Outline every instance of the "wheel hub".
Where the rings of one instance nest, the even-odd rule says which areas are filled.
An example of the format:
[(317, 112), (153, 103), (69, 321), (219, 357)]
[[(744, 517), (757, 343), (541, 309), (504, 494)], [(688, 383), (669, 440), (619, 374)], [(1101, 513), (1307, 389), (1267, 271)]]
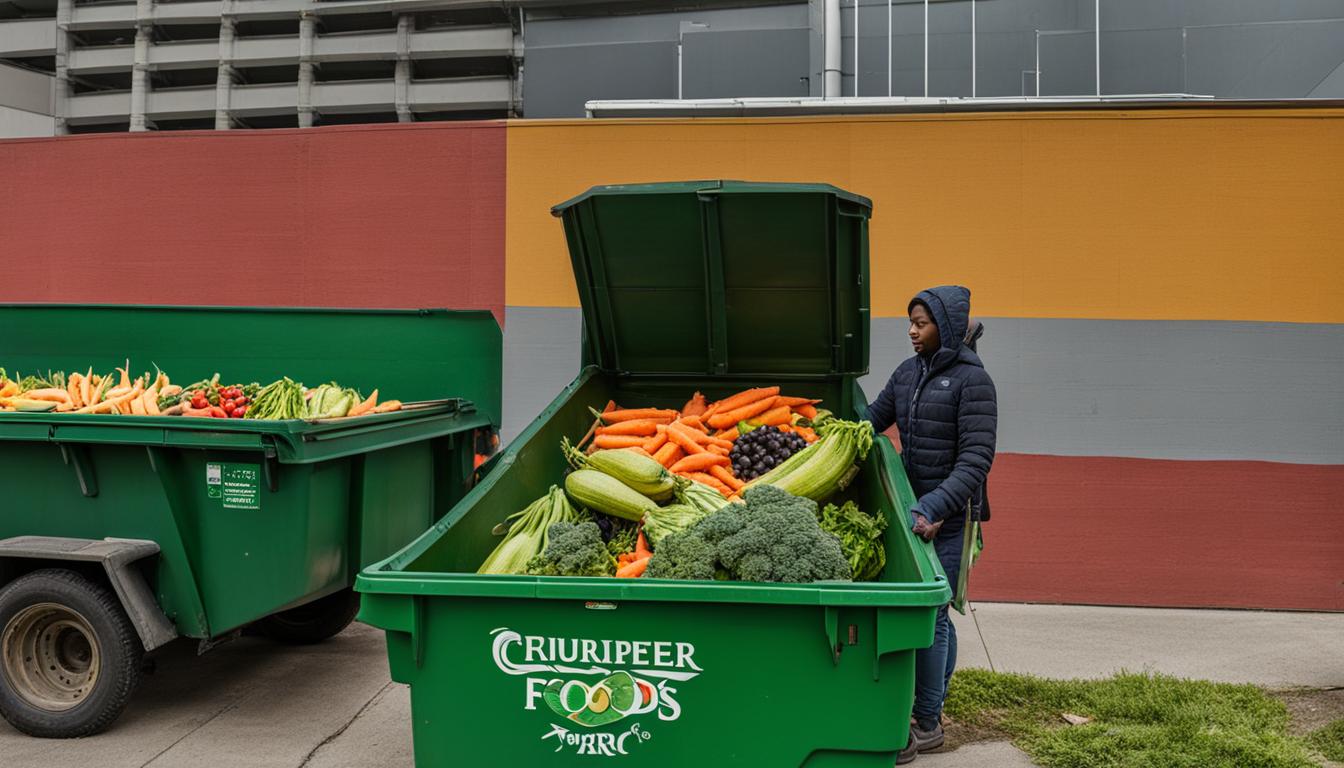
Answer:
[(100, 672), (100, 657), (94, 631), (88, 621), (76, 611), (56, 603), (38, 603), (23, 609), (7, 623), (0, 638), (0, 648), (5, 674), (18, 694), (32, 706), (51, 712), (62, 712), (78, 706), (92, 691)]

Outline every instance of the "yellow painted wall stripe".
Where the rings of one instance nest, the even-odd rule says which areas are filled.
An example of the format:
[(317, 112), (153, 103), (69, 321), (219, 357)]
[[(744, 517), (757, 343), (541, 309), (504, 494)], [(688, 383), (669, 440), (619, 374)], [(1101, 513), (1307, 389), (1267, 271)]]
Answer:
[(1236, 110), (1196, 108), (1175, 110), (1048, 112), (803, 118), (511, 121), (508, 129), (506, 302), (516, 306), (577, 306), (560, 223), (549, 215), (549, 207), (594, 185), (696, 179), (826, 182), (872, 198), (875, 208), (871, 231), (874, 311), (879, 316), (903, 316), (908, 298), (922, 287), (955, 281), (973, 287), (975, 312), (984, 316), (1312, 322), (1344, 323), (1344, 110), (1335, 108)]

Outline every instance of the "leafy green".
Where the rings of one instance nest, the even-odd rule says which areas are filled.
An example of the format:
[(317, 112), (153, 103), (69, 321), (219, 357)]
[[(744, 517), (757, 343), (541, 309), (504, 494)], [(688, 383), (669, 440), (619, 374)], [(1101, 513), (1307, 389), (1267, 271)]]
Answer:
[(881, 573), (886, 561), (886, 555), (883, 534), (887, 526), (887, 518), (871, 516), (861, 511), (852, 500), (839, 507), (829, 503), (820, 513), (820, 525), (823, 531), (836, 535), (856, 581), (870, 581), (876, 579)]

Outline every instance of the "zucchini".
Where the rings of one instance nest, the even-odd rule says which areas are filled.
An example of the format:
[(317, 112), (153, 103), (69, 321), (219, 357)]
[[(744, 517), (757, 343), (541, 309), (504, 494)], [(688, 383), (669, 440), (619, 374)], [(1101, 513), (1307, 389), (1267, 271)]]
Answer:
[(611, 476), (593, 469), (581, 469), (573, 472), (565, 479), (565, 490), (578, 504), (599, 512), (636, 522), (640, 522), (649, 511), (658, 509), (658, 504)]
[(687, 482), (670, 473), (660, 464), (654, 460), (630, 450), (618, 449), (597, 451), (590, 455), (586, 455), (571, 446), (566, 438), (561, 445), (572, 466), (578, 469), (586, 468), (598, 471), (613, 477), (635, 491), (656, 501), (665, 501)]

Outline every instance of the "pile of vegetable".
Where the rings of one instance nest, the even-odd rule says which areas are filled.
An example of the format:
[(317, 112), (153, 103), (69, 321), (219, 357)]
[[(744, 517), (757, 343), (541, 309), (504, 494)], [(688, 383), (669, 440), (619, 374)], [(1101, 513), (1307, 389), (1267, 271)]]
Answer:
[(852, 502), (817, 506), (850, 484), (873, 443), (873, 429), (865, 422), (845, 422), (816, 407), (818, 400), (780, 396), (778, 387), (753, 388), (711, 404), (698, 392), (680, 410), (652, 408), (592, 410), (596, 421), (577, 446), (565, 438), (560, 446), (572, 470), (542, 498), (509, 517), (495, 531), (505, 536), (478, 571), (485, 574), (801, 582), (879, 578), (885, 563), (883, 536), (887, 520), (865, 514)]
[(129, 362), (107, 374), (94, 374), (92, 367), (85, 373), (48, 372), (45, 376), (9, 376), (0, 367), (0, 411), (251, 419), (318, 419), (350, 417), (401, 410), (401, 401), (378, 402), (378, 389), (366, 398), (357, 391), (332, 383), (309, 390), (287, 377), (263, 387), (258, 383), (222, 383), (219, 375), (184, 386), (173, 384), (168, 374), (160, 370), (131, 379)]

